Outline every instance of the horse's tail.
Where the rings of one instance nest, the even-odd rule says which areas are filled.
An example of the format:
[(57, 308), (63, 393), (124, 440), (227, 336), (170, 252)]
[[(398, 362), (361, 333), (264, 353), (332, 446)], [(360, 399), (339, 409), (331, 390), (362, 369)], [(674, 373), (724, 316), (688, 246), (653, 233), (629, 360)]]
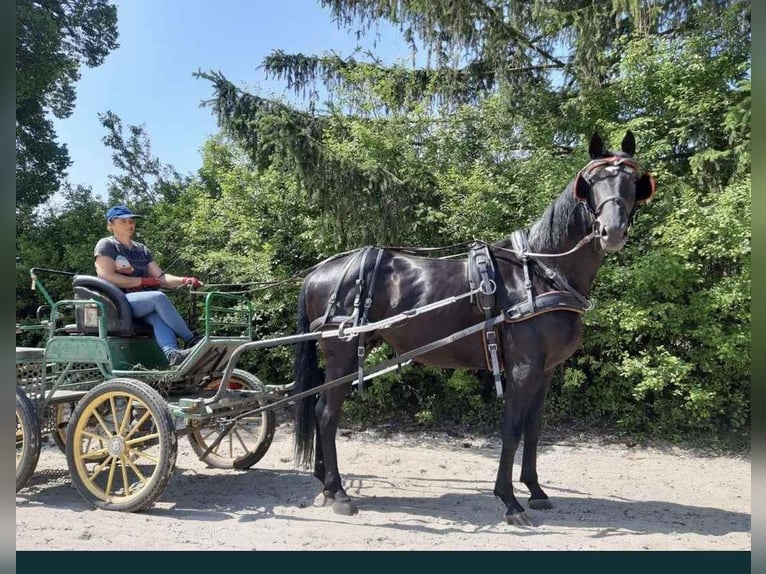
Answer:
[[(295, 406), (294, 413), (294, 458), (296, 466), (309, 466), (313, 459), (313, 446), (316, 427), (315, 414), (316, 396), (312, 395), (299, 400)], [(294, 373), (295, 381), (293, 389), (294, 394), (319, 386), (323, 378), (319, 365), (315, 339), (296, 343), (294, 366)], [(309, 320), (306, 308), (306, 284), (304, 284), (299, 295), (297, 329), (298, 334), (309, 332)]]

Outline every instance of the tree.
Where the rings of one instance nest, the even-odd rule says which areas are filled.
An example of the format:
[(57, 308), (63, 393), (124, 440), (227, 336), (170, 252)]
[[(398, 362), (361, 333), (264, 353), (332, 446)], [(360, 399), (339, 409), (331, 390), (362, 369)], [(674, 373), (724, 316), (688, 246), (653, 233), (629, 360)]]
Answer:
[(42, 203), (57, 191), (70, 163), (66, 146), (58, 143), (52, 123), (47, 114), (60, 118), (67, 118), (73, 111), (76, 97), (75, 84), (79, 78), (79, 66), (96, 67), (102, 63), (109, 52), (118, 47), (117, 14), (115, 6), (104, 0), (16, 0), (16, 209), (28, 210)]
[[(23, 229), (17, 229), (16, 306), (17, 317), (30, 317), (39, 305), (43, 304), (40, 295), (30, 289), (29, 271), (32, 266), (74, 273), (94, 274), (93, 259), (93, 249), (98, 239), (107, 234), (104, 216), (107, 204), (94, 196), (91, 188), (82, 186), (71, 186), (67, 184), (63, 188), (61, 205), (47, 204), (38, 209), (34, 217), (24, 219), (25, 225)], [(69, 299), (72, 295), (71, 277), (47, 274), (40, 276), (46, 287), (55, 298)]]
[(158, 157), (152, 155), (150, 139), (143, 125), (129, 125), (127, 138), (123, 133), (122, 120), (110, 110), (99, 115), (99, 120), (108, 131), (107, 135), (103, 137), (103, 143), (113, 150), (112, 157), (113, 163), (121, 172), (109, 176), (108, 194), (111, 202), (130, 205), (137, 210), (146, 209), (157, 204), (161, 200), (172, 200), (177, 194), (180, 188), (184, 187), (185, 181), (172, 166), (162, 163)]

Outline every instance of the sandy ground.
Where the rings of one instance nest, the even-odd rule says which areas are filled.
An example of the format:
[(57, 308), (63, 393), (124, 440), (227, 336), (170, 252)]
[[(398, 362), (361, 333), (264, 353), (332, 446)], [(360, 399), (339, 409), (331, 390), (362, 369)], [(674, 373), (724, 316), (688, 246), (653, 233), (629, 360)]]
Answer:
[[(528, 510), (535, 528), (510, 527), (503, 522), (504, 507), (492, 495), (500, 442), (494, 437), (453, 438), (443, 434), (385, 434), (373, 431), (340, 433), (338, 448), (346, 489), (359, 502), (360, 512), (353, 516), (335, 515), (330, 508), (312, 505), (321, 485), (306, 471), (292, 468), (292, 428), (281, 423), (269, 452), (252, 470), (240, 471), (212, 469), (197, 460), (185, 438), (180, 439), (176, 471), (157, 503), (142, 513), (111, 512), (90, 508), (71, 485), (64, 455), (53, 445), (44, 445), (35, 476), (16, 496), (16, 550), (75, 549), (79, 550), (160, 549), (191, 550), (342, 550), (346, 549), (405, 550), (579, 550), (751, 550), (751, 458), (709, 455), (673, 447), (633, 447), (594, 440), (571, 439), (544, 442), (540, 448), (538, 466), (541, 482), (556, 507), (548, 511)], [(526, 505), (527, 494), (523, 485), (517, 485), (519, 501)]]

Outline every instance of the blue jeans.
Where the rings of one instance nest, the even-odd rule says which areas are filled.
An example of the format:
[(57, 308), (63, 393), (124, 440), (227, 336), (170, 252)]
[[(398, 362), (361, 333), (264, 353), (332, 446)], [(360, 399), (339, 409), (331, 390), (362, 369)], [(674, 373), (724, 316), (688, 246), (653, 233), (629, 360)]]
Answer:
[(180, 337), (187, 342), (192, 338), (193, 334), (179, 313), (165, 294), (160, 291), (140, 291), (142, 292), (125, 293), (134, 318), (139, 318), (152, 326), (155, 339), (165, 353), (178, 348), (176, 336)]

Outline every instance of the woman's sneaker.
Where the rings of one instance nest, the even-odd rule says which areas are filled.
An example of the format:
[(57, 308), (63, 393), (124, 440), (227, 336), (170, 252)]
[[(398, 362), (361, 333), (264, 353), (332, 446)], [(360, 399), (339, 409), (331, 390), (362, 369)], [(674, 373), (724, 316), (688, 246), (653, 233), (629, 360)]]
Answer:
[(189, 348), (183, 350), (173, 349), (167, 352), (166, 356), (170, 367), (174, 367), (178, 366), (192, 353), (193, 349)]
[(189, 349), (193, 347), (200, 342), (203, 338), (203, 336), (196, 333), (194, 333), (192, 337), (192, 338), (187, 341), (186, 340), (185, 349)]

